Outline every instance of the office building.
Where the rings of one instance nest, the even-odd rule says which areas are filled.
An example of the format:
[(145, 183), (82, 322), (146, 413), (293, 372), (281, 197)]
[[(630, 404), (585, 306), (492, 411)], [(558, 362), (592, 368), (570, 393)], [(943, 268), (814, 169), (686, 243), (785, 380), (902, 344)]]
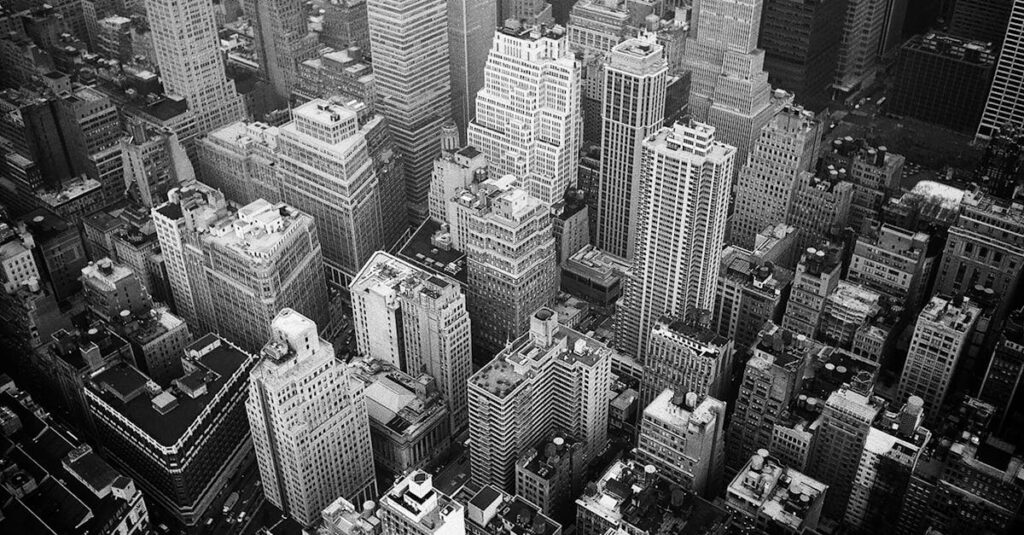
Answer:
[[(361, 132), (356, 112), (347, 107), (315, 99), (292, 110), (293, 121), (279, 128), (277, 173), (283, 200), (314, 217), (324, 252), (328, 282), (333, 286), (345, 286), (374, 252), (384, 247), (382, 208), (384, 202), (381, 177), (376, 174), (369, 152), (366, 136)], [(318, 162), (316, 166), (308, 165), (310, 161)]]
[(511, 495), (492, 485), (484, 487), (471, 498), (466, 509), (466, 532), (470, 535), (511, 535), (515, 534), (528, 535), (562, 535), (562, 526), (547, 516), (534, 504), (517, 495)]
[(570, 48), (564, 29), (558, 26), (552, 28), (523, 26), (516, 21), (503, 26), (496, 31), (484, 74), (484, 85), (477, 95), (475, 120), (469, 125), (468, 134), (469, 143), (485, 155), (494, 176), (512, 174), (522, 177), (529, 193), (548, 206), (561, 200), (567, 188), (575, 185), (579, 153), (582, 147), (581, 82), (581, 67)]
[(1019, 418), (1021, 403), (1021, 385), (1024, 377), (1024, 315), (1019, 309), (1011, 315), (1003, 332), (999, 337), (983, 381), (978, 394), (978, 398), (993, 405), (996, 411), (993, 417), (996, 431), (1002, 436), (1007, 434), (1009, 422)]
[(652, 40), (652, 35), (626, 41), (613, 47), (605, 67), (603, 86), (600, 173), (598, 193), (596, 246), (602, 250), (628, 260), (632, 259), (636, 241), (637, 217), (639, 213), (641, 180), (637, 180), (636, 171), (641, 166), (642, 144), (646, 138), (660, 129), (664, 117), (667, 80), (667, 67), (663, 47)]
[[(9, 292), (0, 292), (0, 344), (9, 351), (27, 354), (50, 339), (53, 334), (63, 329), (72, 329), (70, 319), (63, 314), (53, 296), (52, 290), (39, 284), (38, 279), (33, 279)], [(14, 368), (22, 367), (26, 363), (13, 363)]]
[(628, 38), (630, 14), (626, 9), (625, 2), (597, 0), (579, 0), (571, 6), (566, 27), (572, 48), (576, 51), (592, 58), (597, 58), (599, 64), (602, 57), (610, 52), (612, 48)]
[(316, 323), (286, 307), (272, 321), (270, 338), (261, 352), (261, 358), (250, 375), (246, 408), (264, 494), (269, 502), (303, 525), (311, 525), (324, 509), (339, 496), (358, 503), (377, 496), (367, 407), (362, 390), (350, 380), (351, 374), (335, 359), (332, 344), (319, 337)]
[(577, 520), (577, 532), (581, 535), (599, 535), (607, 533), (630, 533), (638, 535), (649, 535), (684, 528), (690, 532), (702, 535), (723, 535), (726, 531), (729, 515), (725, 509), (684, 490), (661, 476), (653, 465), (642, 465), (634, 460), (616, 460), (597, 481), (588, 484), (588, 489), (576, 500)]
[(772, 456), (767, 449), (761, 449), (751, 457), (728, 486), (725, 505), (728, 510), (740, 514), (746, 521), (735, 519), (738, 525), (753, 527), (761, 532), (791, 534), (814, 533), (818, 527), (825, 497), (829, 486), (812, 478)]
[(1021, 185), (1021, 178), (1018, 174), (1018, 170), (1024, 165), (1024, 127), (1006, 124), (1001, 127), (989, 138), (976, 173), (981, 179), (984, 188), (994, 195), (1010, 199)]
[(359, 47), (364, 51), (370, 51), (370, 43), (366, 0), (330, 0), (320, 7), (324, 10), (322, 27), (319, 38), (321, 42), (337, 50), (342, 50), (351, 46)]
[(1009, 13), (1009, 22), (1003, 31), (1005, 36), (995, 71), (994, 78), (977, 132), (977, 137), (983, 139), (991, 138), (1004, 124), (1019, 124), (1024, 121), (1024, 86), (1016, 81), (1024, 70), (1024, 4), (1024, 0), (1013, 0)]
[(135, 122), (130, 125), (129, 136), (121, 139), (120, 146), (121, 164), (124, 174), (123, 189), (127, 190), (129, 198), (136, 203), (150, 208), (166, 201), (169, 189), (193, 182), (196, 178), (192, 165), (178, 139), (177, 133), (167, 130), (156, 130), (140, 122)]
[(662, 318), (652, 327), (645, 362), (644, 374), (640, 387), (639, 407), (646, 407), (666, 388), (681, 393), (694, 393), (700, 396), (710, 396), (717, 399), (727, 399), (733, 364), (734, 348), (732, 340), (722, 337), (703, 323), (707, 314), (692, 314), (685, 319)]
[(269, 1), (243, 0), (246, 5), (246, 13), (252, 22), (255, 51), (259, 62), (260, 72), (270, 84), (278, 105), (286, 104), (297, 82), (297, 64), (314, 55), (314, 49), (317, 44), (317, 35), (311, 32), (308, 27), (306, 7), (302, 3), (291, 0), (273, 0)]
[(781, 90), (773, 91), (763, 67), (765, 52), (757, 48), (763, 0), (746, 0), (731, 2), (720, 0), (695, 0), (692, 11), (693, 18), (684, 53), (684, 66), (691, 70), (689, 109), (693, 119), (715, 126), (718, 140), (736, 148), (734, 173), (738, 172), (747, 161), (747, 156), (761, 130), (781, 107), (792, 103), (793, 96)]
[(546, 439), (524, 452), (516, 462), (516, 494), (528, 502), (536, 505), (546, 515), (560, 514), (569, 508), (585, 483), (585, 471), (587, 467), (585, 445), (571, 437), (553, 436), (550, 440)]
[(207, 335), (186, 347), (182, 362), (185, 372), (168, 388), (162, 388), (133, 366), (120, 362), (111, 363), (92, 373), (83, 389), (98, 433), (98, 442), (113, 464), (133, 477), (146, 496), (187, 527), (195, 526), (204, 517), (231, 475), (240, 468), (252, 447), (245, 415), (246, 385), (249, 373), (257, 363), (255, 358), (217, 336)]
[(425, 373), (432, 378), (448, 406), (449, 427), (453, 433), (458, 433), (468, 425), (466, 383), (472, 371), (470, 320), (466, 306), (466, 298), (459, 283), (450, 278), (433, 275), (385, 252), (379, 250), (366, 264), (350, 285), (354, 331), (359, 352), (363, 357), (384, 361), (411, 375)]
[(552, 302), (558, 290), (558, 275), (555, 245), (548, 208), (539, 200), (517, 186), (515, 177), (510, 175), (499, 179), (491, 178), (480, 184), (458, 190), (449, 204), (452, 246), (467, 252), (467, 305), (473, 325), (474, 343), (492, 353), (498, 352), (510, 341), (528, 331), (532, 313)]
[(841, 272), (841, 251), (837, 248), (826, 244), (818, 248), (808, 248), (802, 257), (796, 271), (782, 326), (787, 329), (810, 338), (818, 338), (826, 302), (839, 285)]
[(291, 93), (300, 101), (319, 99), (340, 99), (344, 101), (357, 100), (365, 104), (371, 112), (376, 112), (378, 102), (375, 76), (371, 65), (367, 63), (368, 48), (351, 47), (337, 50), (330, 49), (299, 63), (296, 70), (297, 83)]
[(587, 245), (561, 262), (561, 289), (596, 306), (609, 306), (621, 296), (623, 280), (631, 265), (619, 257), (604, 252), (595, 248), (591, 245)]
[(993, 290), (1000, 299), (996, 316), (1004, 315), (1010, 303), (1010, 297), (1016, 294), (1024, 267), (1024, 206), (1017, 202), (1013, 202), (978, 191), (965, 193), (960, 206), (960, 213), (956, 223), (950, 230), (935, 283), (935, 292), (949, 296), (960, 294), (979, 285)]
[(635, 453), (637, 460), (655, 466), (660, 476), (688, 491), (711, 498), (721, 493), (724, 470), (724, 434), (725, 402), (706, 395), (701, 395), (690, 391), (665, 389), (643, 410), (638, 443)]
[(184, 99), (188, 107), (188, 118), (178, 133), (179, 139), (188, 149), (203, 135), (225, 124), (242, 118), (245, 114), (241, 98), (226, 77), (214, 12), (204, 0), (146, 0), (146, 10), (162, 84), (167, 95)]
[(39, 208), (24, 215), (17, 223), (22, 242), (28, 248), (33, 250), (37, 268), (41, 268), (40, 275), (42, 280), (51, 286), (55, 298), (60, 302), (68, 299), (81, 290), (80, 273), (87, 263), (85, 248), (81, 235), (75, 223), (44, 208)]
[(808, 475), (829, 486), (822, 513), (825, 518), (837, 521), (842, 519), (847, 509), (858, 471), (860, 459), (872, 425), (881, 411), (884, 403), (882, 399), (857, 390), (844, 387), (832, 392), (825, 403), (809, 458)]
[(923, 415), (923, 400), (912, 395), (898, 411), (885, 411), (869, 430), (861, 456), (844, 519), (846, 523), (859, 529), (890, 531), (894, 530), (911, 478), (926, 448), (930, 446), (931, 431), (921, 426)]
[(541, 25), (550, 25), (553, 21), (552, 8), (550, 4), (544, 0), (500, 0), (500, 9), (499, 13), (502, 21), (515, 20), (526, 26)]
[(383, 531), (390, 534), (461, 535), (466, 533), (466, 522), (463, 504), (434, 489), (431, 474), (421, 470), (415, 470), (399, 480), (380, 500)]
[[(4, 460), (4, 481), (8, 494), (0, 508), (0, 529), (12, 533), (58, 533), (78, 530), (99, 535), (143, 535), (150, 524), (149, 513), (141, 491), (132, 479), (111, 466), (86, 444), (38, 411), (39, 407), (29, 395), (11, 384), (0, 397), (0, 419), (4, 438), (0, 438), (0, 453)], [(63, 507), (53, 507), (58, 504), (68, 504)]]
[(696, 122), (664, 128), (644, 141), (642, 164), (638, 178), (641, 183), (637, 219), (637, 244), (632, 271), (617, 312), (616, 345), (623, 352), (642, 360), (646, 352), (647, 337), (653, 324), (664, 314), (683, 318), (690, 310), (712, 310), (725, 231), (729, 191), (736, 148), (717, 142), (714, 127)]
[(999, 49), (1007, 30), (1007, 25), (1014, 0), (958, 0), (954, 3), (949, 19), (948, 29), (951, 34), (967, 39), (992, 43), (995, 49)]
[(785, 222), (799, 173), (815, 169), (822, 130), (820, 120), (815, 119), (814, 114), (799, 107), (786, 107), (778, 112), (761, 131), (752, 148), (746, 163), (739, 173), (735, 188), (735, 200), (729, 228), (729, 243), (750, 250), (754, 248), (756, 235), (768, 226)]
[(888, 306), (888, 298), (869, 288), (841, 280), (823, 302), (817, 332), (818, 339), (836, 347), (844, 349), (851, 349), (858, 333), (862, 333), (863, 326), (872, 324), (874, 319), (882, 314), (883, 309)]
[(613, 351), (603, 344), (578, 332), (558, 324), (557, 313), (542, 307), (531, 316), (530, 331), (512, 342), (490, 362), (469, 379), (469, 403), (472, 479), (477, 486), (492, 485), (511, 491), (515, 482), (516, 462), (525, 451), (552, 433), (562, 433), (577, 438), (583, 445), (582, 462), (590, 464), (607, 444), (608, 409), (611, 380), (610, 369)]
[(476, 95), (484, 84), (485, 65), (495, 30), (499, 0), (448, 0), (448, 34), (451, 75), (453, 116), (463, 140), (469, 122), (475, 117)]
[(85, 301), (90, 311), (107, 322), (119, 317), (126, 309), (130, 314), (141, 313), (148, 313), (153, 306), (153, 302), (147, 290), (135, 273), (123, 265), (114, 263), (108, 258), (101, 258), (82, 269), (81, 276)]
[(284, 203), (273, 204), (261, 199), (242, 207), (235, 213), (219, 217), (216, 203), (208, 205), (203, 196), (212, 193), (202, 188), (171, 191), (170, 201), (154, 209), (153, 215), (162, 249), (169, 255), (180, 249), (182, 257), (167, 265), (170, 272), (173, 264), (184, 264), (184, 277), (171, 276), (172, 288), (179, 312), (198, 333), (217, 332), (247, 350), (256, 351), (270, 334), (269, 323), (282, 308), (292, 307), (305, 313), (322, 325), (327, 324), (327, 288), (324, 280), (323, 257), (313, 218)]
[(845, 14), (834, 87), (834, 97), (841, 99), (854, 96), (857, 92), (868, 87), (874, 80), (879, 63), (879, 47), (882, 42), (886, 14), (887, 2), (878, 0), (848, 0)]
[(976, 131), (983, 112), (996, 60), (996, 53), (990, 43), (968, 40), (952, 35), (930, 33), (914, 37), (901, 47), (898, 57), (896, 78), (888, 104), (888, 110), (893, 113), (948, 127), (955, 130), (972, 133)]
[(931, 298), (919, 315), (915, 325), (906, 361), (900, 379), (897, 397), (901, 400), (913, 395), (924, 399), (926, 421), (932, 421), (939, 416), (955, 370), (980, 314), (979, 308), (964, 297), (953, 301), (937, 296)]
[(816, 245), (823, 239), (840, 241), (849, 225), (855, 186), (847, 179), (847, 173), (820, 164), (816, 172), (802, 172), (798, 174), (794, 194), (785, 222), (797, 229), (797, 238), (796, 249), (802, 251), (809, 247)]
[(584, 197), (584, 191), (576, 188), (571, 188), (565, 191), (563, 199), (551, 206), (553, 233), (556, 240), (556, 261), (560, 264), (571, 256), (591, 243), (589, 207)]
[(488, 177), (487, 159), (480, 151), (471, 146), (466, 146), (456, 151), (450, 152), (443, 152), (441, 157), (434, 161), (434, 167), (431, 179), (429, 202), (429, 218), (438, 223), (444, 223), (448, 221), (447, 205), (458, 189), (470, 187), (474, 182), (483, 182)]
[(899, 183), (906, 160), (904, 156), (889, 152), (885, 146), (874, 146), (866, 140), (848, 137), (834, 140), (830, 149), (823, 154), (823, 167), (838, 170), (840, 180), (845, 179), (853, 184), (853, 193), (850, 209), (849, 226), (856, 232), (862, 232), (866, 224), (876, 224), (879, 220), (881, 209), (890, 196), (900, 191)]
[(447, 1), (442, 0), (388, 0), (380, 2), (366, 2), (371, 54), (375, 59), (373, 66), (380, 101), (378, 110), (387, 119), (394, 141), (405, 167), (406, 201), (410, 217), (415, 223), (426, 218), (432, 161), (440, 154), (439, 134), (442, 125), (451, 118), (452, 113)]
[(197, 144), (198, 162), (196, 168), (198, 176), (202, 183), (221, 193), (227, 199), (244, 205), (259, 199), (280, 200), (281, 190), (276, 173), (279, 128), (258, 122), (250, 123), (237, 121), (212, 131)]
[(765, 52), (764, 67), (769, 74), (769, 82), (774, 86), (795, 94), (794, 98), (797, 103), (815, 111), (821, 111), (831, 101), (831, 90), (838, 62), (838, 55), (843, 33), (843, 24), (848, 0), (764, 0), (758, 46)]
[(884, 224), (867, 234), (858, 236), (847, 274), (847, 281), (857, 283), (905, 302), (908, 308), (914, 309), (922, 303), (933, 264), (935, 259), (928, 256), (930, 238), (928, 234), (921, 232), (909, 232), (894, 225)]

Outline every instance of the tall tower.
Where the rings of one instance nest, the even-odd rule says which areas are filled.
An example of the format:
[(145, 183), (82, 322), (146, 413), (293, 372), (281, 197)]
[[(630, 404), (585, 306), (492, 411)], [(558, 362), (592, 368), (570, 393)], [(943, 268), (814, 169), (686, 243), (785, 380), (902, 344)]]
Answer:
[(309, 526), (319, 518), (320, 512), (339, 496), (356, 503), (377, 497), (367, 409), (362, 391), (354, 388), (347, 371), (335, 358), (332, 344), (320, 338), (315, 323), (287, 307), (276, 316), (271, 325), (272, 336), (261, 352), (262, 361), (251, 371), (246, 407), (265, 496), (270, 502), (303, 525)]
[(850, 95), (869, 84), (874, 77), (878, 65), (879, 45), (882, 39), (886, 16), (887, 1), (883, 0), (848, 0), (841, 43), (839, 50), (838, 63), (834, 88), (837, 95)]
[(754, 251), (756, 235), (769, 226), (785, 222), (799, 172), (812, 170), (816, 161), (821, 134), (821, 123), (815, 119), (813, 113), (798, 107), (787, 107), (777, 113), (770, 123), (763, 128), (753, 147), (746, 163), (739, 173), (736, 185), (734, 211), (730, 222), (729, 243)]
[(384, 247), (381, 207), (382, 201), (379, 180), (370, 157), (366, 138), (360, 129), (356, 112), (346, 107), (315, 99), (292, 110), (293, 121), (281, 127), (277, 143), (278, 155), (277, 178), (280, 183), (282, 198), (315, 217), (323, 246), (328, 283), (334, 286), (344, 286), (374, 252)]
[(448, 0), (448, 30), (450, 53), (453, 117), (458, 127), (461, 137), (465, 139), (467, 125), (475, 117), (476, 95), (484, 85), (484, 69), (496, 26), (497, 8), (497, 0)]
[(216, 128), (245, 116), (242, 99), (227, 78), (220, 48), (214, 12), (208, 0), (145, 0), (161, 80), (166, 94), (186, 98), (192, 119), (185, 132), (180, 134), (184, 143), (188, 144)]
[(459, 283), (454, 280), (436, 276), (383, 251), (377, 251), (350, 284), (355, 336), (362, 357), (387, 361), (411, 375), (426, 373), (433, 377), (448, 406), (450, 418), (450, 428), (455, 435), (467, 425), (466, 385), (472, 369), (470, 322), (466, 307), (466, 298)]
[(468, 127), (468, 142), (486, 155), (491, 170), (498, 176), (512, 174), (523, 177), (529, 193), (549, 206), (560, 201), (569, 186), (575, 185), (579, 152), (582, 146), (581, 81), (581, 67), (570, 48), (567, 36), (562, 28), (548, 29), (541, 27), (525, 28), (514, 21), (505, 25), (495, 33), (484, 76), (484, 86), (477, 96), (476, 118)]
[(428, 198), (433, 160), (440, 154), (440, 134), (442, 125), (451, 118), (452, 110), (449, 56), (448, 9), (446, 0), (381, 0), (366, 3), (374, 73), (377, 83), (380, 113), (388, 119), (396, 145), (405, 163), (406, 193), (410, 216), (415, 221), (421, 221), (428, 216)]
[(736, 152), (735, 148), (716, 141), (714, 127), (698, 122), (663, 128), (643, 143), (643, 153), (639, 179), (641, 183), (637, 220), (637, 243), (633, 265), (616, 318), (618, 349), (643, 361), (651, 327), (664, 315), (684, 316), (689, 310), (711, 310), (713, 306), (724, 239), (730, 184)]
[(684, 64), (692, 72), (689, 105), (693, 118), (714, 126), (718, 140), (736, 147), (735, 172), (746, 162), (748, 151), (764, 125), (768, 123), (776, 110), (792, 99), (792, 95), (782, 94), (779, 99), (773, 98), (767, 72), (763, 69), (764, 51), (757, 48), (763, 0), (694, 0), (691, 29), (685, 49)]
[(296, 75), (297, 63), (313, 56), (317, 41), (317, 35), (309, 31), (307, 21), (307, 13), (301, 0), (244, 0), (248, 4), (246, 11), (253, 18), (255, 44), (262, 72), (270, 82), (279, 104), (286, 104), (296, 83)]
[(605, 68), (600, 179), (598, 197), (597, 245), (600, 249), (628, 260), (632, 259), (635, 242), (640, 183), (635, 172), (640, 168), (643, 141), (663, 125), (668, 68), (663, 49), (649, 34), (642, 37), (628, 40), (613, 47)]

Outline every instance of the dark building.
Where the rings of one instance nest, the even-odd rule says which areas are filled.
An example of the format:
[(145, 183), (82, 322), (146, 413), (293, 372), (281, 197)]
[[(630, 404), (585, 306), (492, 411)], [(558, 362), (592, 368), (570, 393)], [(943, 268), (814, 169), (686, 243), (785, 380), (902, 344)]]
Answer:
[(889, 105), (890, 111), (965, 132), (975, 132), (983, 112), (995, 64), (995, 57), (990, 44), (939, 33), (931, 33), (917, 36), (904, 44), (899, 53), (894, 86)]
[(834, 81), (848, 0), (764, 0), (759, 41), (759, 47), (765, 51), (764, 69), (769, 72), (769, 80), (774, 87), (793, 92), (798, 103), (817, 112), (829, 103), (830, 88)]
[(993, 135), (989, 141), (976, 174), (985, 189), (994, 195), (1006, 198), (1012, 198), (1018, 188), (1024, 186), (1024, 129), (1017, 125), (1004, 125)]
[(55, 298), (59, 301), (65, 301), (81, 289), (81, 270), (88, 262), (83, 241), (78, 229), (63, 218), (43, 208), (39, 208), (25, 215), (19, 222), (19, 229), (23, 236), (30, 235), (34, 254), (42, 276), (52, 287)]
[(1006, 31), (1011, 10), (1014, 0), (956, 0), (949, 21), (948, 32), (961, 38), (991, 42), (997, 50), (1001, 44)]

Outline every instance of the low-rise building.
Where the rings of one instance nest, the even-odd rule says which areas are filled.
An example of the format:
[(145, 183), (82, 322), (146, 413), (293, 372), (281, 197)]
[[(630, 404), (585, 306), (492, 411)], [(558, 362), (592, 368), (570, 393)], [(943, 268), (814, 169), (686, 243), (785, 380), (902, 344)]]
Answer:
[(736, 519), (737, 525), (753, 527), (762, 532), (784, 534), (816, 534), (828, 486), (784, 464), (770, 455), (767, 449), (754, 454), (727, 488), (726, 507), (744, 516), (744, 519)]

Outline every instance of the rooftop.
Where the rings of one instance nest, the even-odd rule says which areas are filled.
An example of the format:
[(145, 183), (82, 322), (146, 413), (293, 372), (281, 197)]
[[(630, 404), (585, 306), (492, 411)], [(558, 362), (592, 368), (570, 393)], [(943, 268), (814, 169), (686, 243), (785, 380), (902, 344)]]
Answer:
[(815, 525), (818, 516), (812, 510), (823, 501), (828, 486), (798, 471), (784, 466), (764, 449), (753, 455), (727, 488), (727, 502), (752, 516), (761, 515), (788, 529), (799, 532), (805, 529), (813, 530), (816, 525), (804, 526), (809, 519)]
[[(119, 363), (108, 366), (93, 374), (86, 386), (90, 393), (136, 426), (144, 433), (164, 447), (176, 446), (194, 424), (204, 416), (205, 409), (229, 383), (237, 383), (242, 380), (255, 361), (254, 357), (209, 334), (187, 346), (186, 352), (208, 350), (199, 356), (189, 357), (191, 363), (202, 373), (206, 388), (200, 392), (184, 392), (178, 383), (164, 391), (140, 371), (128, 364)], [(171, 398), (156, 399), (164, 394), (170, 394)], [(170, 405), (159, 403), (164, 400), (171, 401)]]
[(311, 217), (284, 203), (273, 204), (263, 199), (259, 199), (239, 209), (236, 213), (215, 221), (205, 236), (207, 242), (244, 257), (251, 262), (258, 263), (270, 262), (272, 258), (281, 253), (281, 246), (293, 229), (312, 227), (314, 222)]
[(464, 514), (462, 504), (441, 493), (433, 487), (431, 474), (417, 469), (393, 486), (382, 498), (383, 505), (412, 521), (424, 527), (428, 533), (437, 531), (446, 526), (457, 527), (463, 522)]
[(956, 332), (965, 332), (972, 328), (981, 311), (967, 298), (949, 300), (939, 296), (933, 296), (920, 313), (918, 321), (925, 320), (935, 324), (939, 324)]
[(569, 460), (575, 447), (579, 442), (574, 438), (562, 435), (553, 437), (538, 444), (533, 448), (528, 449), (521, 457), (517, 464), (524, 470), (544, 479), (550, 479), (558, 472), (564, 462)]
[[(544, 515), (537, 507), (517, 496), (508, 495), (491, 486), (486, 486), (470, 499), (466, 522), (478, 523), (480, 530), (491, 535), (550, 535), (561, 531), (561, 525)], [(489, 512), (495, 504), (494, 513), (488, 517)]]
[(33, 236), (37, 243), (44, 242), (52, 238), (57, 237), (73, 229), (73, 227), (64, 219), (58, 215), (44, 208), (38, 208), (21, 217), (20, 221), (24, 222), (28, 230)]
[(351, 293), (372, 293), (380, 295), (390, 302), (399, 297), (417, 300), (423, 298), (435, 300), (441, 297), (444, 292), (452, 293), (452, 289), (458, 288), (458, 284), (447, 277), (435, 275), (402, 259), (383, 251), (377, 251), (367, 262), (349, 285)]
[(441, 225), (428, 218), (417, 229), (407, 242), (400, 249), (398, 256), (422, 268), (434, 273), (451, 277), (460, 282), (465, 284), (467, 275), (465, 253), (451, 247), (449, 238), (447, 244), (438, 242), (437, 237), (441, 232)]
[(446, 407), (430, 376), (425, 374), (416, 378), (399, 370), (387, 362), (360, 360), (353, 364), (351, 370), (354, 376), (365, 384), (364, 394), (367, 404), (367, 408), (371, 421), (398, 435), (413, 435), (445, 417), (447, 413)]

